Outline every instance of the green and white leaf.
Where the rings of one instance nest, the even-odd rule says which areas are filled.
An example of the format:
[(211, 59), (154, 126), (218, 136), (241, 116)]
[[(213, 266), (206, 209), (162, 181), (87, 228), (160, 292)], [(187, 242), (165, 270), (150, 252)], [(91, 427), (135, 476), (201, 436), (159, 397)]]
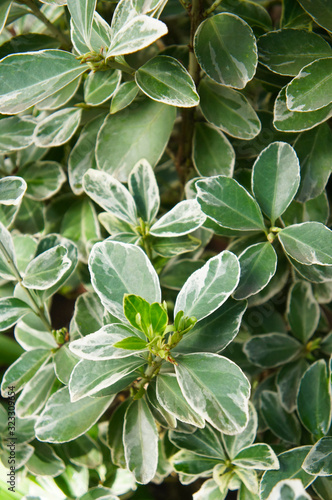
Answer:
[(297, 29), (283, 29), (269, 32), (258, 39), (258, 43), (259, 61), (273, 72), (284, 75), (296, 76), (303, 67), (321, 58), (332, 56), (332, 52), (331, 48), (324, 38), (313, 32)]
[(0, 204), (8, 206), (13, 205), (19, 205), (26, 191), (27, 187), (26, 181), (23, 178), (14, 176), (8, 176), (0, 179)]
[(318, 325), (320, 317), (320, 310), (319, 305), (314, 297), (312, 287), (310, 283), (303, 281), (297, 281), (292, 286), (289, 291), (287, 307), (287, 318), (294, 336), (300, 340), (305, 345), (314, 333)]
[(33, 139), (36, 146), (43, 148), (56, 147), (64, 144), (69, 141), (76, 131), (80, 123), (82, 113), (82, 109), (78, 108), (69, 108), (62, 109), (48, 116), (38, 123), (34, 131)]
[(56, 380), (53, 363), (49, 363), (41, 367), (33, 377), (26, 384), (16, 402), (16, 413), (21, 418), (26, 418), (32, 416), (37, 415), (44, 406), (51, 392), (53, 385)]
[(136, 481), (142, 484), (146, 484), (152, 480), (157, 470), (158, 456), (158, 434), (156, 424), (145, 400), (142, 398), (131, 403), (126, 412), (125, 417), (123, 437), (125, 456), (128, 469), (134, 474)]
[(206, 217), (204, 213), (203, 213), (199, 204), (196, 200), (185, 200), (180, 202), (172, 209), (160, 218), (157, 222), (153, 224), (149, 231), (153, 236), (164, 237), (175, 237), (184, 235), (192, 232), (202, 225), (205, 221)]
[(125, 321), (125, 317), (123, 311), (123, 300), (124, 294), (133, 294), (141, 296), (150, 303), (161, 301), (161, 295), (159, 281), (157, 274), (143, 250), (135, 246), (118, 242), (109, 241), (105, 241), (101, 243), (98, 243), (92, 248), (89, 260), (89, 266), (92, 284), (100, 299), (106, 309), (121, 320)]
[(146, 223), (152, 223), (158, 213), (160, 204), (159, 189), (152, 167), (146, 160), (143, 159), (137, 163), (131, 172), (128, 179), (128, 184), (129, 190), (135, 202), (139, 218), (140, 216)]
[(27, 148), (29, 146), (33, 143), (33, 135), (36, 124), (33, 118), (13, 116), (11, 117), (5, 117), (0, 120), (0, 153), (2, 154)]
[(50, 356), (50, 352), (44, 349), (34, 349), (34, 350), (23, 353), (8, 369), (4, 374), (1, 386), (1, 393), (3, 397), (8, 397), (8, 388), (14, 385), (16, 393), (29, 381), (43, 364), (47, 361)]
[(50, 198), (59, 191), (66, 180), (66, 176), (60, 164), (54, 161), (37, 161), (37, 162), (29, 164), (20, 169), (20, 173), (24, 178), (27, 183), (27, 189), (26, 196), (35, 200), (42, 201)]
[(277, 256), (274, 249), (270, 243), (257, 243), (257, 244), (250, 246), (243, 252), (239, 255), (239, 262), (241, 271), (239, 283), (233, 295), (234, 299), (245, 299), (261, 291), (270, 281), (276, 272), (277, 264)]
[(186, 434), (172, 430), (169, 434), (170, 441), (177, 447), (194, 453), (201, 456), (220, 459), (220, 461), (225, 461), (226, 457), (225, 452), (221, 443), (220, 438), (215, 430), (210, 426), (207, 423), (203, 429), (197, 429), (193, 434)]
[(30, 262), (26, 269), (24, 278), (22, 282), (23, 286), (37, 290), (46, 290), (56, 284), (71, 266), (72, 262), (67, 255), (68, 251), (64, 246), (58, 245), (42, 253)]
[(0, 276), (7, 280), (11, 280), (16, 279), (16, 275), (14, 271), (13, 266), (11, 262), (16, 266), (16, 262), (15, 251), (13, 241), (11, 235), (4, 225), (0, 221)]
[(185, 316), (195, 316), (198, 321), (208, 316), (223, 304), (232, 293), (238, 284), (240, 275), (240, 269), (237, 257), (232, 253), (226, 250), (208, 260), (204, 266), (193, 273), (188, 279), (180, 291), (175, 302), (174, 313), (174, 318), (179, 311), (184, 311)]
[(111, 212), (111, 214), (128, 223), (135, 226), (138, 225), (136, 207), (135, 202), (132, 196), (122, 184), (112, 176), (105, 172), (89, 169), (83, 179), (83, 187), (86, 193), (99, 205), (105, 210)]
[(173, 415), (180, 421), (200, 428), (204, 427), (205, 423), (203, 419), (193, 410), (191, 406), (184, 397), (176, 378), (173, 374), (160, 374), (157, 378), (156, 394), (158, 402), (165, 410)]
[(287, 363), (292, 360), (300, 354), (303, 348), (302, 344), (289, 335), (281, 333), (270, 333), (268, 334), (258, 335), (251, 338), (246, 342), (243, 349), (248, 358), (253, 364), (266, 368), (272, 368)]
[(312, 500), (310, 496), (306, 491), (300, 479), (284, 479), (286, 480), (279, 481), (273, 489), (267, 499), (268, 500), (283, 500), (287, 498), (291, 500)]
[(50, 96), (70, 83), (87, 70), (88, 66), (77, 61), (74, 55), (68, 52), (52, 49), (35, 52), (10, 55), (1, 60), (0, 71), (0, 85), (2, 89), (0, 100), (0, 112), (4, 114), (17, 114), (25, 110)]
[(331, 385), (328, 370), (324, 359), (320, 359), (312, 364), (305, 373), (302, 378), (298, 394), (297, 401), (298, 413), (301, 421), (305, 428), (314, 435), (316, 439), (324, 436), (329, 430), (331, 422), (332, 406)]
[[(85, 359), (81, 360), (74, 368), (71, 375), (69, 383), (69, 389), (71, 401), (75, 402), (89, 396), (96, 394), (104, 389), (108, 388), (110, 393), (116, 393), (124, 389), (130, 383), (127, 376), (147, 362), (143, 359), (135, 356), (125, 357), (127, 358), (93, 361)], [(131, 381), (138, 377), (134, 375)]]
[(137, 86), (135, 81), (128, 81), (121, 84), (113, 95), (111, 103), (110, 112), (112, 114), (114, 114), (130, 105), (137, 95), (139, 90)]
[(170, 56), (160, 55), (150, 60), (138, 69), (135, 74), (135, 80), (137, 85), (146, 95), (152, 99), (169, 105), (181, 107), (192, 107), (198, 105), (199, 101), (199, 97), (196, 91), (195, 84), (190, 75), (180, 62)]
[(137, 351), (134, 348), (134, 351), (115, 347), (113, 345), (127, 338), (135, 336), (135, 332), (130, 328), (123, 324), (112, 324), (110, 325), (106, 325), (96, 332), (88, 335), (80, 339), (75, 340), (69, 344), (70, 351), (81, 358), (95, 361), (122, 358), (132, 356), (135, 352), (141, 352), (141, 348)]
[(306, 222), (301, 224), (295, 224), (284, 229), (278, 233), (279, 240), (287, 254), (298, 262), (307, 266), (310, 265), (316, 264), (324, 266), (332, 266), (332, 231), (322, 224), (317, 222)]
[[(127, 182), (128, 176), (135, 165), (144, 157), (152, 167), (156, 165), (163, 153), (170, 137), (176, 115), (176, 108), (157, 102), (147, 98), (143, 98), (132, 106), (107, 117), (97, 137), (96, 156), (98, 168), (112, 174), (122, 182)], [(109, 154), (111, 144), (113, 154)]]
[(195, 126), (193, 142), (193, 159), (194, 165), (198, 173), (203, 177), (208, 177), (218, 175), (232, 176), (235, 162), (235, 153), (231, 144), (223, 133), (211, 124), (203, 122), (197, 122)]
[(279, 438), (289, 443), (299, 443), (301, 438), (301, 426), (295, 414), (286, 412), (281, 405), (277, 393), (269, 390), (264, 390), (260, 396), (260, 410), (266, 424), (271, 431)]
[(175, 368), (178, 381), (183, 394), (193, 409), (213, 426), (225, 434), (235, 434), (241, 432), (248, 423), (248, 414), (249, 382), (239, 367), (228, 359), (212, 353), (177, 355), (176, 360), (178, 364)]
[(264, 443), (257, 443), (242, 449), (232, 460), (232, 464), (236, 465), (237, 467), (241, 467), (249, 469), (262, 470), (279, 469), (279, 463), (277, 457), (274, 452), (270, 446)]
[(228, 13), (221, 13), (208, 18), (200, 24), (196, 32), (194, 40), (194, 51), (201, 68), (205, 71), (208, 76), (220, 84), (241, 89), (245, 87), (248, 81), (252, 79), (255, 73), (257, 64), (257, 52), (256, 39), (249, 25), (238, 16)]
[(70, 14), (75, 25), (79, 31), (87, 45), (89, 45), (91, 35), (93, 19), (97, 1), (95, 0), (67, 0), (67, 4)]
[(323, 122), (329, 119), (332, 115), (332, 103), (326, 106), (317, 110), (303, 113), (289, 110), (287, 107), (286, 98), (286, 89), (284, 86), (279, 93), (275, 101), (274, 108), (274, 115), (273, 124), (276, 129), (282, 132), (298, 132), (312, 129)]
[(332, 16), (331, 12), (329, 8), (329, 1), (323, 0), (318, 0), (314, 1), (310, 0), (299, 0), (300, 4), (316, 23), (331, 32), (332, 30)]
[(207, 79), (203, 79), (199, 86), (200, 106), (203, 114), (207, 121), (219, 128), (224, 132), (233, 137), (244, 140), (250, 140), (256, 137), (261, 131), (261, 123), (255, 111), (245, 96), (236, 90), (219, 85)]
[(43, 476), (48, 476), (55, 477), (61, 474), (65, 471), (65, 465), (63, 461), (55, 452), (52, 447), (47, 444), (40, 442), (36, 440), (33, 444), (34, 444), (34, 452), (28, 461), (26, 465), (29, 472), (34, 475)]
[(300, 167), (298, 158), (293, 148), (288, 143), (276, 142), (271, 144), (261, 152), (254, 164), (252, 174), (252, 189), (256, 199), (264, 213), (270, 218), (273, 227), (275, 221), (279, 218), (289, 205), (295, 196), (300, 183)]
[(105, 102), (111, 98), (116, 91), (120, 83), (121, 79), (121, 72), (118, 70), (107, 70), (109, 71), (90, 72), (85, 82), (84, 87), (84, 99), (87, 104), (91, 106), (97, 106)]
[(327, 436), (320, 439), (313, 447), (305, 459), (302, 465), (303, 469), (308, 473), (313, 475), (324, 476), (328, 476), (332, 475), (332, 436)]
[(0, 298), (0, 331), (5, 331), (14, 325), (28, 313), (31, 312), (30, 306), (21, 300), (14, 297), (10, 297), (6, 298)]
[(39, 110), (53, 111), (64, 106), (64, 105), (74, 97), (79, 87), (81, 81), (81, 77), (78, 77), (70, 83), (61, 89), (45, 99), (36, 104), (36, 108)]
[(265, 227), (262, 214), (258, 205), (254, 198), (236, 180), (223, 176), (219, 176), (201, 180), (196, 183), (197, 193), (197, 199), (201, 206), (204, 213), (219, 225), (226, 228), (244, 231), (265, 231)]
[(52, 395), (48, 401), (45, 408), (37, 421), (35, 429), (38, 441), (44, 441), (56, 443), (61, 443), (73, 440), (80, 436), (90, 429), (105, 411), (114, 399), (114, 396), (109, 396), (98, 398), (93, 398), (87, 397), (75, 402), (71, 402), (68, 388), (64, 387)]
[(286, 90), (287, 107), (293, 111), (300, 111), (304, 112), (317, 110), (326, 106), (332, 102), (332, 78), (331, 74), (332, 64), (332, 56), (315, 61), (301, 69), (300, 73), (287, 85)]

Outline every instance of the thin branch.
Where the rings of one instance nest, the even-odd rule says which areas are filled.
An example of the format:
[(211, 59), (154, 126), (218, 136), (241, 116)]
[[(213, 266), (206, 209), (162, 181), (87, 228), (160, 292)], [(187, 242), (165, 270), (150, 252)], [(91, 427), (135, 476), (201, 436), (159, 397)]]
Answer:
[(203, 15), (205, 17), (206, 17), (212, 13), (213, 13), (220, 4), (223, 1), (221, 0), (215, 0), (211, 6), (207, 9), (205, 11)]
[(49, 30), (53, 35), (61, 44), (65, 49), (69, 50), (71, 47), (71, 42), (69, 38), (51, 23), (48, 19), (38, 7), (33, 0), (21, 0), (20, 4), (21, 3), (25, 4), (31, 11), (33, 15), (41, 21)]

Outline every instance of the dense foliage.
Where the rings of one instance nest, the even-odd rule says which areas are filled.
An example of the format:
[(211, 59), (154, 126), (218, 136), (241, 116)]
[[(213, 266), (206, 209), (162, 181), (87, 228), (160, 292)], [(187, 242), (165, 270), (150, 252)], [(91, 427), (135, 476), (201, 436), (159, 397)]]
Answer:
[[(332, 167), (332, 137), (329, 120), (332, 115), (332, 0), (191, 0), (43, 0), (1, 1), (0, 6), (0, 271), (0, 335), (2, 375), (0, 417), (0, 495), (2, 500), (121, 499), (157, 499), (161, 482), (167, 498), (203, 500), (299, 500), (332, 498), (331, 364), (332, 344), (332, 233), (329, 227), (329, 201), (325, 190)], [(14, 440), (12, 456), (8, 443)]]

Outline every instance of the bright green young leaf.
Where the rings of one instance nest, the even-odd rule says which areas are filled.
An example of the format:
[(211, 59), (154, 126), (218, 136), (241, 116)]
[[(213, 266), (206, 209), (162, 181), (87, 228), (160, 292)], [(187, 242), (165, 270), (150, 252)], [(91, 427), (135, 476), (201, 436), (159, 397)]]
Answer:
[(272, 490), (267, 500), (283, 500), (287, 499), (292, 500), (312, 500), (311, 496), (306, 492), (302, 482), (300, 479), (284, 479), (286, 480), (279, 481), (275, 487)]
[(275, 273), (277, 264), (277, 256), (274, 249), (270, 243), (257, 243), (257, 244), (250, 246), (243, 252), (239, 255), (240, 270), (241, 268), (240, 280), (235, 292), (233, 295), (235, 299), (244, 299), (259, 292), (261, 290), (267, 285)]
[(37, 372), (25, 385), (21, 393), (16, 402), (16, 411), (18, 416), (22, 418), (26, 418), (30, 416), (37, 415), (44, 406), (50, 395), (53, 385), (56, 380), (53, 363), (49, 363), (41, 367)]
[(102, 114), (88, 122), (83, 128), (78, 139), (69, 156), (68, 163), (68, 171), (69, 183), (74, 194), (77, 195), (83, 194), (84, 190), (82, 185), (83, 181), (83, 177), (89, 168), (96, 168), (95, 149), (98, 132), (104, 121), (104, 115)]
[(205, 222), (206, 217), (196, 200), (185, 200), (180, 202), (172, 209), (160, 218), (151, 228), (149, 232), (154, 236), (167, 237), (173, 237), (185, 235), (197, 229)]
[(129, 175), (128, 182), (129, 190), (135, 202), (138, 214), (145, 222), (152, 223), (158, 212), (160, 203), (159, 190), (155, 176), (152, 167), (146, 160), (143, 159), (137, 163)]
[(64, 246), (58, 245), (42, 253), (30, 262), (26, 269), (25, 275), (22, 284), (27, 288), (31, 288), (37, 290), (44, 290), (49, 288), (56, 284), (71, 266), (73, 264), (67, 255), (68, 251)]
[[(297, 198), (301, 202), (305, 202), (317, 196), (322, 193), (327, 183), (332, 170), (331, 165), (328, 159), (332, 153), (332, 134), (328, 124), (322, 124), (313, 130), (301, 134), (295, 142), (294, 147), (297, 153), (301, 167), (301, 182)], [(308, 113), (301, 113), (306, 115)]]
[(316, 438), (320, 438), (328, 432), (331, 422), (332, 405), (331, 388), (331, 384), (325, 360), (321, 359), (311, 365), (302, 377), (297, 399), (298, 413), (302, 423)]
[(144, 484), (150, 482), (156, 473), (158, 458), (158, 433), (154, 419), (145, 400), (143, 398), (133, 402), (126, 410), (123, 437), (125, 456), (128, 469), (133, 473), (137, 482)]
[(0, 112), (4, 114), (17, 114), (50, 96), (74, 80), (88, 69), (88, 65), (80, 64), (73, 54), (63, 51), (50, 49), (41, 51), (34, 53), (13, 54), (1, 60), (0, 71), (0, 85), (1, 89), (0, 106)]
[(184, 311), (185, 316), (195, 316), (199, 321), (208, 316), (223, 304), (232, 293), (236, 287), (238, 283), (240, 275), (240, 269), (237, 257), (229, 251), (223, 251), (218, 255), (209, 259), (204, 266), (193, 273), (188, 279), (180, 291), (177, 297), (174, 309), (174, 318), (179, 311)]
[(186, 334), (175, 349), (176, 351), (184, 354), (196, 352), (213, 352), (217, 353), (223, 350), (234, 338), (237, 334), (239, 330), (242, 318), (247, 306), (246, 301), (238, 301), (228, 298), (226, 302), (210, 315), (197, 323), (192, 330)]
[(320, 439), (313, 447), (305, 459), (302, 465), (303, 469), (308, 473), (314, 475), (324, 476), (328, 476), (332, 475), (332, 437), (327, 436)]
[(277, 376), (277, 381), (276, 381), (278, 393), (281, 405), (287, 412), (292, 413), (297, 407), (297, 396), (302, 376), (308, 367), (308, 362), (302, 358), (290, 363), (288, 363), (282, 367)]
[(55, 112), (39, 122), (34, 131), (34, 141), (37, 146), (42, 148), (57, 147), (66, 143), (75, 133), (80, 123), (82, 113), (82, 109), (69, 107)]
[(286, 253), (293, 259), (306, 266), (316, 264), (324, 266), (332, 266), (332, 231), (322, 224), (317, 222), (305, 222), (305, 223), (289, 226), (281, 231), (278, 235), (280, 241)]
[(93, 398), (87, 397), (75, 402), (71, 402), (68, 388), (64, 387), (51, 396), (47, 403), (45, 408), (37, 421), (35, 429), (38, 440), (56, 443), (61, 443), (73, 440), (80, 436), (90, 429), (105, 411), (114, 399), (114, 396), (109, 396), (97, 398)]
[[(96, 157), (98, 168), (112, 174), (122, 182), (126, 182), (129, 174), (138, 161), (145, 158), (153, 168), (160, 158), (168, 142), (176, 115), (176, 111), (174, 107), (145, 98), (114, 115), (108, 115), (98, 135), (96, 150)], [(108, 154), (112, 147), (112, 155)]]
[(332, 30), (332, 13), (331, 13), (329, 0), (299, 0), (300, 4), (305, 10), (314, 20), (318, 24), (324, 28), (331, 32)]
[(24, 178), (27, 183), (27, 190), (26, 195), (36, 200), (42, 201), (50, 198), (59, 191), (66, 180), (66, 176), (60, 164), (54, 161), (37, 161), (37, 162), (29, 164), (20, 169), (20, 173)]
[(182, 392), (190, 406), (202, 417), (223, 433), (235, 434), (244, 429), (248, 421), (248, 401), (250, 389), (249, 382), (239, 367), (228, 359), (212, 353), (177, 355), (176, 360), (178, 364), (175, 368), (178, 381)]
[[(132, 53), (142, 49), (150, 45), (168, 32), (167, 27), (163, 22), (145, 15), (138, 15), (126, 22), (114, 35), (111, 41), (111, 44), (106, 54), (107, 58)], [(113, 22), (111, 27), (114, 28)]]
[(78, 77), (70, 83), (55, 93), (40, 102), (36, 104), (37, 110), (46, 110), (51, 111), (56, 110), (60, 108), (74, 97), (80, 85), (81, 77)]
[(201, 206), (204, 213), (222, 227), (245, 231), (265, 231), (263, 216), (257, 203), (254, 199), (238, 182), (233, 179), (222, 176), (218, 176), (198, 181), (196, 184), (197, 190), (197, 199)]
[(195, 85), (190, 75), (180, 62), (169, 56), (162, 55), (151, 59), (137, 70), (135, 74), (135, 80), (137, 85), (146, 95), (154, 100), (170, 105), (181, 107), (192, 107), (198, 105), (199, 101), (199, 97), (196, 91)]
[(84, 176), (83, 183), (84, 190), (94, 201), (104, 209), (110, 212), (120, 219), (134, 226), (138, 225), (136, 208), (135, 203), (133, 198), (126, 188), (118, 181), (108, 173), (90, 169)]
[(301, 353), (303, 346), (291, 336), (280, 333), (268, 333), (270, 334), (259, 335), (252, 337), (245, 343), (244, 350), (249, 360), (256, 365), (266, 368), (270, 368), (278, 366), (292, 360)]
[(272, 449), (269, 445), (262, 443), (258, 443), (244, 448), (232, 459), (232, 463), (237, 466), (240, 467), (251, 469), (261, 470), (278, 469), (279, 465), (277, 457)]
[(165, 410), (181, 421), (199, 428), (203, 428), (205, 423), (201, 416), (196, 413), (196, 412), (183, 396), (176, 377), (172, 374), (162, 374), (157, 377), (157, 381), (156, 394), (158, 402)]
[(256, 113), (244, 95), (237, 91), (217, 84), (209, 80), (205, 79), (199, 85), (200, 105), (204, 117), (211, 123), (229, 135), (236, 138), (246, 140), (252, 139), (258, 135), (261, 129), (261, 123)]
[(272, 31), (260, 37), (258, 43), (259, 61), (277, 74), (296, 76), (304, 66), (306, 66), (316, 60), (327, 57), (332, 56), (332, 50), (328, 43), (320, 36), (313, 32), (296, 29), (284, 29), (276, 31)]
[(5, 117), (0, 120), (0, 153), (2, 154), (26, 148), (33, 143), (33, 133), (37, 123), (32, 119), (23, 118), (16, 116), (12, 117)]
[(14, 386), (15, 388), (15, 392), (18, 392), (34, 375), (41, 366), (46, 362), (50, 355), (50, 352), (44, 349), (35, 349), (24, 353), (11, 365), (5, 373), (2, 381), (1, 390), (2, 397), (8, 397), (9, 387)]
[(28, 313), (31, 312), (29, 305), (19, 299), (12, 297), (6, 298), (0, 298), (0, 331), (5, 331), (15, 324), (21, 319)]
[(126, 293), (138, 295), (142, 295), (149, 303), (161, 301), (161, 296), (159, 280), (155, 270), (143, 251), (139, 248), (134, 246), (118, 242), (105, 241), (101, 243), (98, 243), (92, 248), (89, 260), (89, 266), (92, 284), (106, 309), (121, 320), (125, 320), (123, 309), (123, 298)]
[(275, 222), (286, 209), (296, 195), (300, 182), (300, 167), (298, 158), (294, 150), (289, 144), (281, 142), (276, 142), (271, 144), (261, 152), (253, 167), (252, 176), (252, 189), (256, 199), (264, 213), (270, 218), (272, 226)]
[(320, 309), (318, 304), (314, 297), (311, 285), (310, 283), (303, 281), (297, 281), (292, 286), (289, 291), (287, 311), (287, 316), (293, 335), (305, 344), (306, 344), (316, 330), (320, 316)]
[(90, 72), (85, 82), (84, 87), (84, 99), (87, 104), (91, 106), (97, 106), (101, 104), (110, 99), (117, 89), (120, 83), (121, 77), (121, 72), (117, 70), (110, 70), (108, 71)]
[(130, 105), (137, 95), (139, 90), (137, 86), (135, 81), (128, 81), (121, 84), (113, 95), (111, 103), (110, 112), (112, 114), (114, 114)]
[(23, 178), (14, 176), (8, 176), (0, 179), (0, 204), (5, 205), (15, 205), (15, 206), (19, 205), (26, 191), (27, 187), (26, 181)]
[(245, 87), (248, 81), (252, 79), (255, 73), (257, 62), (257, 50), (255, 37), (251, 29), (247, 23), (237, 16), (229, 13), (221, 13), (207, 19), (201, 23), (195, 35), (194, 42), (194, 51), (201, 68), (206, 72), (208, 76), (220, 84), (241, 89)]
[(123, 308), (124, 314), (129, 323), (137, 329), (145, 333), (145, 336), (152, 337), (151, 327), (150, 304), (146, 300), (139, 296), (132, 294), (125, 294), (123, 301)]
[(278, 131), (285, 132), (297, 132), (309, 130), (329, 119), (332, 114), (332, 103), (315, 111), (307, 112), (299, 112), (288, 110), (286, 102), (286, 89), (282, 88), (275, 101), (273, 125)]
[(235, 153), (231, 144), (222, 132), (210, 124), (202, 122), (195, 123), (195, 128), (193, 142), (193, 161), (196, 169), (199, 174), (204, 177), (219, 175), (232, 176), (235, 162)]
[(147, 343), (147, 342), (140, 338), (136, 336), (131, 336), (133, 337), (128, 337), (125, 339), (119, 341), (114, 344), (114, 347), (126, 350), (133, 351), (140, 351), (144, 349), (146, 349)]
[(89, 45), (91, 34), (94, 12), (96, 8), (96, 0), (67, 0), (67, 3), (70, 14), (75, 25), (84, 39), (88, 46)]
[(260, 410), (267, 425), (272, 432), (278, 437), (286, 442), (299, 444), (301, 435), (301, 427), (299, 422), (294, 413), (290, 414), (285, 411), (280, 404), (277, 393), (269, 390), (265, 390), (261, 393), (260, 400)]
[(212, 427), (207, 424), (203, 429), (198, 429), (192, 434), (186, 434), (179, 432), (171, 431), (169, 435), (170, 441), (177, 447), (194, 453), (201, 456), (220, 459), (222, 461), (226, 461), (226, 456), (218, 434)]
[(116, 393), (124, 389), (129, 383), (137, 378), (134, 373), (130, 381), (128, 381), (128, 376), (138, 368), (147, 362), (143, 359), (135, 356), (125, 357), (127, 358), (93, 361), (85, 359), (81, 360), (74, 368), (69, 381), (69, 389), (71, 401), (75, 402), (84, 398), (95, 394), (104, 389), (109, 389), (109, 393)]
[(34, 475), (42, 475), (48, 476), (55, 477), (59, 475), (65, 471), (65, 466), (64, 461), (60, 459), (51, 446), (47, 445), (49, 444), (42, 443), (36, 440), (33, 444), (34, 444), (34, 452), (28, 461), (26, 465), (30, 473)]
[(304, 112), (317, 110), (326, 106), (332, 102), (332, 78), (331, 74), (332, 64), (332, 57), (319, 59), (304, 67), (296, 77), (287, 85), (286, 90), (287, 107), (293, 111), (300, 111)]

